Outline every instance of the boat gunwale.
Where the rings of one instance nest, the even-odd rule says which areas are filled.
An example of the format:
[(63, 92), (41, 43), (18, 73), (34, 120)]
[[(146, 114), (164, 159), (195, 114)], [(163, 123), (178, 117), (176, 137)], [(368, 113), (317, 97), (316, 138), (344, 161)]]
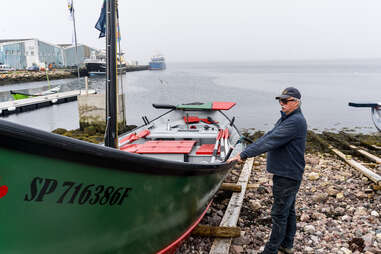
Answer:
[(165, 160), (157, 158), (153, 158), (135, 154), (129, 153), (115, 149), (71, 138), (14, 123), (3, 120), (0, 120), (0, 147), (30, 154), (49, 157), (49, 158), (84, 164), (108, 170), (118, 170), (137, 173), (160, 175), (175, 175), (186, 176), (207, 175), (229, 170), (235, 163), (194, 163)]

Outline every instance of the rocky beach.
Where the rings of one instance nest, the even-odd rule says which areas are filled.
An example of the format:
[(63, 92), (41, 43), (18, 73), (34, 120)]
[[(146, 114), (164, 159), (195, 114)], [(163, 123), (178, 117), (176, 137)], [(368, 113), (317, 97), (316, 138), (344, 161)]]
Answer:
[[(347, 254), (352, 253), (381, 254), (381, 188), (337, 157), (329, 153), (322, 147), (310, 138), (307, 146), (305, 174), (296, 200), (297, 226), (297, 231), (294, 245), (295, 253), (324, 253)], [(272, 175), (266, 172), (266, 156), (259, 156), (255, 158), (249, 183), (253, 188), (247, 188), (237, 227), (241, 228), (241, 236), (233, 239), (230, 249), (230, 253), (235, 254), (244, 253), (251, 254), (260, 253), (271, 232), (271, 218), (270, 214), (272, 203)], [(225, 191), (220, 191), (216, 194), (211, 208), (200, 224), (214, 226), (218, 226), (220, 222), (230, 198), (231, 194)], [(208, 253), (214, 239), (210, 237), (202, 237), (191, 235), (177, 251), (176, 254), (191, 253)], [(230, 173), (225, 182), (233, 183), (237, 182), (242, 164), (240, 164)], [(375, 170), (381, 172), (380, 164)]]
[(16, 71), (5, 73), (0, 73), (0, 85), (19, 83), (27, 82), (40, 81), (46, 81), (48, 76), (49, 80), (63, 79), (76, 77), (73, 73), (67, 70), (55, 70), (51, 71), (47, 71), (49, 72), (41, 71), (32, 72), (30, 71)]

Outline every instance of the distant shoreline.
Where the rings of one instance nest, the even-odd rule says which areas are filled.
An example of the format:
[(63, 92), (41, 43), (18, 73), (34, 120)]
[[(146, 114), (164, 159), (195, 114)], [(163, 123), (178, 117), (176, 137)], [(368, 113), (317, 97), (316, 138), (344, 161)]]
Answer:
[(51, 80), (64, 79), (70, 78), (74, 78), (75, 76), (70, 71), (66, 70), (56, 70), (47, 72), (43, 71), (38, 71), (34, 72), (28, 71), (15, 71), (7, 73), (0, 73), (0, 85), (6, 85), (16, 83), (21, 83), (37, 81), (46, 81), (48, 77), (50, 81)]

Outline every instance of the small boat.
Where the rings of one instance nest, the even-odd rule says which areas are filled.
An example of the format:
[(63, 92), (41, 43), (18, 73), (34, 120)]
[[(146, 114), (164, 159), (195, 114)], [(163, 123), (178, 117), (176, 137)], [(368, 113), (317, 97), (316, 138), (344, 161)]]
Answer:
[(116, 7), (115, 0), (108, 0), (107, 5), (107, 24), (108, 30), (106, 39), (109, 57), (106, 82), (107, 125), (104, 145), (94, 144), (0, 120), (0, 234), (1, 238), (0, 253), (24, 253), (33, 254), (68, 253), (77, 254), (132, 253), (136, 254), (171, 253), (200, 221), (208, 208), (213, 197), (229, 171), (235, 163), (226, 163), (227, 158), (241, 152), (244, 146), (241, 142), (241, 136), (234, 124), (234, 117), (230, 118), (223, 112), (233, 107), (236, 103), (228, 102), (198, 103), (174, 105), (154, 105), (155, 108), (167, 110), (155, 119), (149, 120), (144, 116), (144, 125), (118, 138), (116, 121), (116, 52), (115, 47), (116, 36), (109, 32), (115, 28)]
[(371, 114), (372, 120), (377, 130), (381, 132), (381, 103), (361, 103), (349, 102), (349, 106), (356, 107), (366, 107), (371, 108)]
[(10, 90), (10, 93), (15, 100), (24, 99), (34, 97), (43, 96), (58, 93), (62, 87), (58, 86), (51, 89), (38, 93), (32, 94), (16, 91)]
[(145, 124), (119, 138), (119, 149), (110, 148), (65, 137), (0, 120), (0, 204), (2, 245), (0, 243), (0, 253), (92, 253), (167, 253), (184, 239), (201, 219), (216, 191), (233, 165), (224, 162), (228, 157), (242, 151), (244, 145), (239, 142), (240, 136), (233, 123), (222, 111), (231, 108), (235, 103), (221, 103), (216, 102), (204, 104), (154, 105), (157, 108), (170, 110), (150, 122), (145, 118)]
[(150, 70), (165, 70), (166, 68), (165, 58), (161, 55), (156, 55), (152, 57), (150, 63), (149, 61), (149, 66)]
[[(90, 58), (84, 60), (85, 66), (89, 75), (92, 76), (102, 75), (106, 75), (106, 67), (107, 69), (106, 62), (106, 53), (103, 51), (97, 55), (95, 51), (91, 52)], [(123, 59), (122, 55), (124, 54), (120, 53), (121, 55), (118, 59), (118, 72), (121, 73), (127, 72), (126, 71), (127, 66)]]

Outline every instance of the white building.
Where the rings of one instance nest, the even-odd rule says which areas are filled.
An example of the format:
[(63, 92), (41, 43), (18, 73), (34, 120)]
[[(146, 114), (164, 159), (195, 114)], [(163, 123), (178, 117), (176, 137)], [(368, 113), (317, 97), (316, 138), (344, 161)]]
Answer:
[[(36, 39), (10, 39), (8, 40), (0, 40), (0, 64), (4, 64), (17, 69), (24, 69), (32, 66), (45, 67), (52, 64), (58, 67), (65, 67), (77, 65), (77, 58), (75, 52), (75, 47), (71, 45), (56, 45)], [(83, 65), (84, 60), (90, 57), (92, 51), (99, 52), (99, 50), (80, 44), (78, 47), (78, 58), (80, 66)]]

